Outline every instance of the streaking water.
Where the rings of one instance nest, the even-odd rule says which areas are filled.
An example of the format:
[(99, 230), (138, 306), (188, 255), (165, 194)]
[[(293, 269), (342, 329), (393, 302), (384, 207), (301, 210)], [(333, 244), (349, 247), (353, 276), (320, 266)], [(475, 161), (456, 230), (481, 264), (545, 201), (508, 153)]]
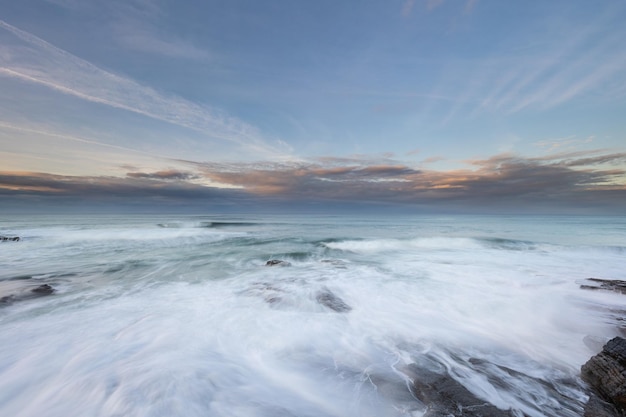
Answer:
[[(626, 279), (626, 218), (433, 216), (389, 218), (216, 216), (159, 217), (155, 216), (4, 217), (0, 223), (0, 235), (20, 235), (21, 242), (0, 242), (0, 297), (18, 294), (13, 302), (0, 303), (0, 416), (122, 416), (387, 417), (423, 415), (429, 407), (411, 395), (411, 365), (450, 375), (475, 395), (503, 409), (530, 416), (580, 416), (586, 399), (578, 368), (609, 338), (617, 334), (615, 310), (624, 310), (624, 295), (578, 288), (585, 278)], [(45, 283), (56, 289), (53, 295), (19, 300), (20, 296)], [(270, 258), (288, 261), (290, 266), (264, 266)]]

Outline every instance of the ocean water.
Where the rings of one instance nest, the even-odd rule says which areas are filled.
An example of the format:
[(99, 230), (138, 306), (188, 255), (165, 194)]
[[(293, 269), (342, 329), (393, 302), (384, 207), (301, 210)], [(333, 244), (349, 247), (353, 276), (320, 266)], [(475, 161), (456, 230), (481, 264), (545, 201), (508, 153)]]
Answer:
[[(481, 400), (519, 416), (580, 416), (587, 397), (578, 373), (581, 365), (619, 331), (626, 295), (580, 289), (586, 278), (626, 279), (626, 217), (391, 216), (387, 217), (309, 216), (2, 216), (0, 234), (21, 236), (20, 242), (0, 242), (0, 299), (0, 335), (0, 416), (83, 416), (390, 417), (427, 415), (436, 405), (414, 394), (415, 368), (452, 378)], [(55, 292), (36, 297), (32, 290), (48, 284)], [(265, 266), (272, 259), (286, 261), (281, 265)]]

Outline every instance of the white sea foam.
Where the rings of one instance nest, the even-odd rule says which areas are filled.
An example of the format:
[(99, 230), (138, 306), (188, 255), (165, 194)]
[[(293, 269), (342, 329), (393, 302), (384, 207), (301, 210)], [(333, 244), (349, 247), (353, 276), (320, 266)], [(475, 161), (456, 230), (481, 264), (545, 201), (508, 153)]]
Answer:
[[(0, 306), (0, 333), (3, 343), (0, 359), (0, 415), (47, 416), (339, 416), (397, 417), (422, 415), (426, 407), (409, 392), (411, 365), (449, 374), (477, 396), (503, 409), (513, 408), (529, 416), (578, 414), (586, 396), (577, 379), (579, 368), (595, 351), (584, 343), (586, 335), (605, 341), (617, 332), (606, 309), (624, 304), (620, 294), (579, 290), (579, 282), (590, 276), (624, 279), (621, 252), (592, 244), (592, 251), (550, 240), (548, 234), (534, 237), (497, 230), (466, 237), (465, 231), (479, 228), (474, 221), (466, 230), (456, 222), (457, 237), (422, 223), (397, 228), (397, 223), (345, 224), (336, 219), (321, 227), (319, 221), (211, 228), (162, 228), (158, 220), (110, 222), (105, 228), (95, 217), (67, 227), (51, 222), (38, 225), (14, 222), (12, 232), (27, 231), (25, 240), (1, 246), (8, 256), (0, 278), (14, 286), (48, 283), (58, 291), (53, 295)], [(269, 258), (290, 260), (291, 267), (266, 267)], [(198, 224), (215, 219), (182, 219), (184, 224)], [(333, 300), (339, 300), (350, 309), (333, 310)]]
[(474, 239), (466, 238), (457, 238), (432, 237), (428, 238), (400, 239), (350, 240), (324, 243), (328, 248), (361, 253), (371, 253), (401, 251), (407, 251), (419, 249), (449, 250), (462, 249), (477, 249), (481, 248), (481, 244)]

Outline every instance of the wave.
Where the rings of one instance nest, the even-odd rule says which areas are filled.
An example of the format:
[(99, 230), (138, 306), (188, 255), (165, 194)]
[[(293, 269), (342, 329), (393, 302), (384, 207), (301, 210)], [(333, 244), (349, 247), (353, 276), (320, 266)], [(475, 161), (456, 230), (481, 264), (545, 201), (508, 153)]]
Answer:
[(480, 242), (485, 246), (489, 248), (495, 249), (512, 250), (535, 250), (538, 248), (538, 244), (534, 242), (528, 241), (511, 239), (501, 238), (477, 238), (476, 240)]
[(433, 237), (429, 238), (397, 239), (348, 240), (327, 242), (322, 244), (330, 249), (359, 253), (370, 253), (400, 251), (409, 251), (421, 249), (430, 250), (465, 250), (478, 249), (482, 247), (480, 241), (470, 238), (460, 238)]
[(237, 227), (254, 226), (259, 225), (259, 223), (247, 222), (226, 222), (202, 221), (200, 222), (178, 222), (158, 223), (157, 226), (161, 228), (177, 228), (175, 229), (184, 228), (214, 228)]

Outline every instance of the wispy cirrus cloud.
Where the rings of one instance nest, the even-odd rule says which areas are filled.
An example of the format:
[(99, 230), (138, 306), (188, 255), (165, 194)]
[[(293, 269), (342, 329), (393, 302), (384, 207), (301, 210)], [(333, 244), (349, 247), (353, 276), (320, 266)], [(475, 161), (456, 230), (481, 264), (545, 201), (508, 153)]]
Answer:
[(105, 2), (93, 2), (77, 0), (45, 0), (50, 3), (75, 13), (86, 19), (97, 19), (100, 25), (106, 26), (110, 35), (110, 40), (122, 46), (138, 52), (153, 54), (173, 58), (180, 58), (202, 60), (209, 58), (211, 54), (206, 50), (195, 45), (191, 42), (168, 32), (166, 37), (157, 27), (160, 21), (164, 18), (165, 14), (162, 9), (163, 3), (152, 0), (112, 0)]
[(237, 118), (218, 110), (177, 97), (165, 95), (150, 87), (140, 84), (129, 78), (106, 71), (35, 36), (0, 20), (0, 30), (4, 31), (3, 36), (6, 41), (0, 47), (0, 75), (47, 87), (58, 92), (76, 97), (89, 102), (96, 103), (127, 111), (198, 132), (210, 139), (216, 139), (232, 143), (269, 157), (279, 158), (287, 156), (291, 150), (282, 142), (276, 141), (272, 143), (265, 139), (257, 128)]
[(535, 146), (542, 148), (547, 151), (552, 151), (568, 149), (591, 143), (593, 142), (595, 138), (594, 136), (590, 136), (583, 138), (578, 137), (575, 135), (570, 135), (572, 136), (561, 138), (553, 138), (545, 139), (535, 142)]
[[(410, 16), (416, 4), (416, 0), (405, 0), (403, 3), (401, 12), (404, 17)], [(425, 8), (429, 11), (434, 10), (443, 5), (445, 0), (420, 0), (424, 2)], [(470, 13), (475, 6), (478, 0), (466, 0), (464, 8), (465, 13)]]
[[(626, 94), (626, 47), (623, 40), (626, 36), (626, 27), (616, 23), (626, 17), (626, 9), (622, 4), (610, 3), (594, 9), (585, 19), (565, 13), (556, 18), (552, 15), (536, 19), (532, 28), (524, 27), (524, 37), (508, 32), (493, 53), (486, 53), (482, 57), (454, 62), (454, 68), (462, 68), (462, 73), (451, 69), (442, 78), (441, 83), (430, 93), (456, 97), (456, 105), (449, 107), (444, 123), (460, 115), (473, 117), (495, 113), (510, 115), (525, 111), (543, 111), (561, 106), (578, 99), (584, 99), (595, 103), (622, 100)], [(606, 28), (619, 28), (613, 31)]]
[(181, 39), (164, 39), (156, 35), (150, 27), (133, 25), (129, 23), (116, 24), (113, 31), (119, 42), (130, 49), (137, 51), (164, 56), (170, 58), (179, 58), (199, 60), (212, 58), (209, 52)]

